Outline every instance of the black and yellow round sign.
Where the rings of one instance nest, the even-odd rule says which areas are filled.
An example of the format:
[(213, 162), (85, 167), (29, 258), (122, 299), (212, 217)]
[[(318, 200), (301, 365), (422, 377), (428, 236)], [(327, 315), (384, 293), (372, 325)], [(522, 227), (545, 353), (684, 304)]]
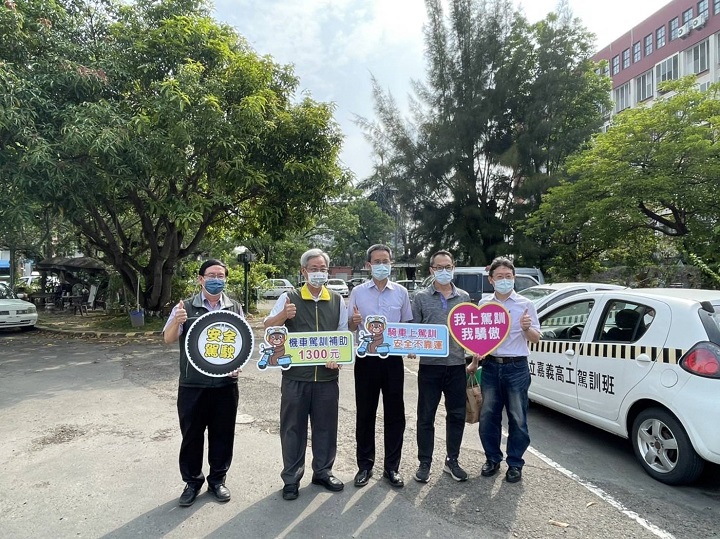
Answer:
[(185, 337), (185, 350), (189, 361), (199, 372), (212, 377), (223, 377), (242, 367), (248, 360), (254, 348), (254, 336), (251, 328), (245, 319), (240, 315), (234, 312), (225, 310), (218, 310), (209, 312), (195, 319), (190, 326)]

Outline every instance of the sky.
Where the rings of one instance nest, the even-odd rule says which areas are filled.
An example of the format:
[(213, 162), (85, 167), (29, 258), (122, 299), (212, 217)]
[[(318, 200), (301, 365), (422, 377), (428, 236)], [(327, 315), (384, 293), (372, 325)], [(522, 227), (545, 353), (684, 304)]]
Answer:
[[(215, 0), (215, 18), (234, 27), (260, 55), (271, 55), (280, 64), (292, 64), (299, 81), (299, 97), (308, 93), (314, 100), (335, 103), (335, 117), (345, 136), (341, 157), (342, 163), (361, 180), (372, 172), (373, 155), (361, 129), (354, 122), (356, 116), (373, 119), (373, 108), (371, 76), (375, 77), (383, 88), (390, 91), (402, 109), (407, 110), (412, 80), (425, 80), (423, 26), (426, 20), (424, 0)], [(671, 0), (569, 0), (570, 9), (596, 37), (596, 49), (602, 48), (665, 5)], [(531, 23), (540, 20), (557, 7), (557, 0), (515, 0), (515, 4)]]

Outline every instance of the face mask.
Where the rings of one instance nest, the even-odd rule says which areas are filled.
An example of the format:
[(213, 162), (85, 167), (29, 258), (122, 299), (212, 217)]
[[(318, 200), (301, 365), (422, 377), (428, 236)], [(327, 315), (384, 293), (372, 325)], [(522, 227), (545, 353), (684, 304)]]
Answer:
[(447, 270), (439, 270), (434, 272), (434, 277), (437, 282), (442, 285), (447, 285), (452, 281), (453, 277), (453, 271)]
[(388, 278), (390, 274), (391, 270), (391, 266), (388, 264), (377, 264), (371, 266), (371, 271), (372, 277), (380, 281)]
[(204, 280), (204, 287), (207, 292), (211, 295), (215, 295), (220, 294), (223, 290), (225, 286), (225, 281), (220, 279), (212, 278)]
[(311, 285), (315, 287), (319, 287), (323, 285), (327, 282), (328, 278), (328, 272), (308, 272), (308, 281)]
[(509, 293), (513, 290), (514, 286), (514, 279), (502, 279), (494, 281), (494, 287), (496, 292), (500, 294), (505, 294)]

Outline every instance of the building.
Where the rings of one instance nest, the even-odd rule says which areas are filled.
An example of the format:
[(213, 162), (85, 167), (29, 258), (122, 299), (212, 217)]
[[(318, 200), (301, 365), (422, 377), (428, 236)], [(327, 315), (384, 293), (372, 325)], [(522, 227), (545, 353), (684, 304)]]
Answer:
[(596, 61), (608, 61), (604, 71), (612, 80), (612, 92), (613, 110), (608, 112), (606, 120), (610, 120), (611, 115), (628, 108), (651, 103), (659, 95), (658, 84), (665, 81), (678, 79), (690, 75), (695, 75), (699, 88), (703, 89), (720, 79), (720, 0), (673, 0), (642, 22), (601, 50), (592, 58)]

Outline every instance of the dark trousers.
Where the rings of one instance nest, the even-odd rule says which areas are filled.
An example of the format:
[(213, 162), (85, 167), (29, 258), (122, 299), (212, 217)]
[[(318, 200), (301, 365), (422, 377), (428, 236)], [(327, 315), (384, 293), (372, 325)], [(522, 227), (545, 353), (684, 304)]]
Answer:
[(205, 478), (202, 471), (204, 440), (206, 429), (208, 434), (208, 461), (210, 470), (207, 479), (210, 485), (224, 484), (227, 472), (232, 462), (235, 427), (239, 397), (239, 393), (237, 383), (226, 386), (213, 388), (179, 387), (177, 405), (182, 439), (179, 458), (179, 466), (183, 481), (198, 489), (203, 485)]
[(466, 365), (445, 366), (420, 364), (418, 374), (418, 395), (417, 430), (418, 458), (420, 462), (431, 463), (434, 449), (435, 417), (442, 394), (445, 398), (446, 418), (446, 441), (447, 457), (452, 460), (458, 459), (465, 426), (466, 388)]
[(377, 411), (381, 390), (383, 395), (384, 423), (384, 445), (385, 449), (384, 468), (389, 471), (395, 471), (399, 469), (405, 427), (406, 423), (403, 397), (404, 387), (404, 369), (402, 356), (389, 356), (385, 358), (375, 356), (357, 357), (354, 368), (356, 401), (356, 426), (357, 462), (359, 471), (372, 469), (375, 461), (375, 431)]
[(309, 417), (312, 434), (312, 449), (313, 455), (312, 466), (314, 478), (326, 478), (331, 474), (337, 451), (338, 414), (339, 400), (339, 384), (338, 379), (322, 382), (296, 381), (283, 376), (281, 386), (280, 431), (283, 462), (284, 468), (280, 476), (285, 484), (298, 484), (304, 475), (307, 441), (308, 419)]

